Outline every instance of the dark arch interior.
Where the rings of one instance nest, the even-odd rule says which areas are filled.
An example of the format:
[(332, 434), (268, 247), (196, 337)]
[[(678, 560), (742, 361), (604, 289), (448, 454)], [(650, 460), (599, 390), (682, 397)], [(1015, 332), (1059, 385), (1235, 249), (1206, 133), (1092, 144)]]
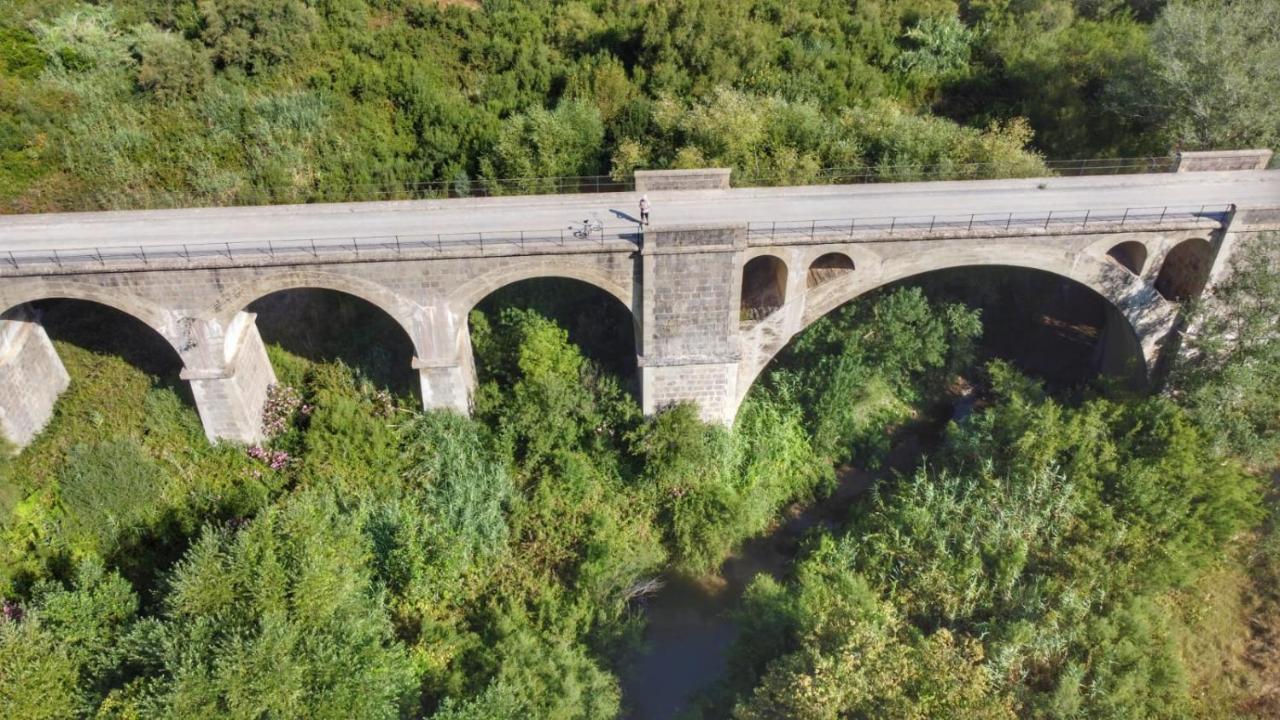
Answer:
[(779, 258), (769, 255), (762, 255), (750, 260), (743, 268), (741, 304), (741, 320), (745, 322), (757, 321), (770, 315), (785, 303), (787, 272), (786, 264)]
[(1147, 249), (1143, 244), (1135, 241), (1127, 241), (1116, 245), (1107, 252), (1108, 256), (1134, 275), (1141, 275), (1147, 259)]
[[(150, 376), (155, 386), (172, 388), (188, 405), (195, 407), (188, 383), (180, 379), (183, 363), (176, 350), (154, 329), (128, 313), (93, 301), (55, 298), (27, 303), (51, 340), (67, 343), (96, 354), (116, 356)], [(3, 317), (10, 317), (11, 309)]]
[(886, 292), (901, 286), (918, 285), (934, 300), (963, 303), (981, 310), (984, 330), (979, 350), (980, 361), (997, 358), (1008, 360), (1027, 374), (1042, 379), (1051, 390), (1060, 391), (1078, 387), (1102, 375), (1139, 388), (1146, 382), (1146, 371), (1139, 343), (1129, 323), (1111, 303), (1089, 287), (1055, 274), (1034, 269), (999, 266), (980, 266), (934, 271), (895, 282), (877, 292)]
[(476, 305), (475, 309), (495, 321), (504, 308), (520, 308), (533, 310), (555, 321), (568, 332), (570, 341), (579, 346), (585, 356), (605, 370), (620, 377), (635, 389), (636, 363), (636, 325), (630, 310), (611, 294), (589, 283), (568, 278), (545, 277), (517, 281), (492, 292)]
[(855, 269), (855, 264), (850, 258), (842, 253), (827, 253), (815, 259), (808, 269), (807, 280), (807, 287), (811, 289), (837, 278)]
[(1167, 301), (1182, 302), (1198, 297), (1206, 285), (1213, 256), (1213, 247), (1204, 239), (1191, 239), (1182, 242), (1173, 248), (1164, 259), (1154, 287)]
[(341, 361), (374, 384), (402, 397), (421, 398), (421, 384), (411, 364), (415, 353), (412, 341), (402, 327), (382, 309), (363, 299), (338, 291), (315, 288), (300, 288), (274, 292), (252, 302), (245, 310), (257, 314), (256, 323), (264, 343), (277, 345), (289, 352), (315, 362)]

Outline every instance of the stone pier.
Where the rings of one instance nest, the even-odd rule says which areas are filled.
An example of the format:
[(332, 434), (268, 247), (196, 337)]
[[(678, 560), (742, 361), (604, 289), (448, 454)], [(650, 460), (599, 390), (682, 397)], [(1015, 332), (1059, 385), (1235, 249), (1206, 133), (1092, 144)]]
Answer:
[(251, 444), (262, 439), (262, 415), (269, 388), (277, 381), (252, 313), (240, 312), (223, 334), (216, 326), (206, 323), (191, 323), (187, 328), (189, 356), (181, 377), (189, 382), (206, 434), (210, 441), (227, 440)]
[(738, 394), (740, 273), (735, 271), (747, 246), (745, 227), (677, 226), (645, 231), (642, 253), (644, 283), (639, 361), (642, 405), (646, 415), (683, 400), (697, 404), (704, 421), (732, 424)]
[(51, 342), (33, 310), (28, 306), (19, 306), (0, 317), (0, 435), (19, 447), (26, 445), (41, 431), (51, 418), (57, 397), (69, 386), (70, 379)]

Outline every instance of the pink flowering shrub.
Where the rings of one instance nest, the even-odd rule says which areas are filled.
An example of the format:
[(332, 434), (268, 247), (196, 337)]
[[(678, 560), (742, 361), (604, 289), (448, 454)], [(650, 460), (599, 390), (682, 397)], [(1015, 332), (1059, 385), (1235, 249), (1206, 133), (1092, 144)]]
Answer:
[(275, 437), (283, 433), (289, 426), (295, 414), (300, 414), (305, 417), (309, 415), (313, 407), (303, 402), (301, 396), (297, 390), (290, 385), (273, 384), (268, 389), (267, 398), (263, 408), (262, 425), (263, 434), (269, 438)]
[(287, 452), (279, 450), (271, 450), (255, 444), (247, 449), (247, 453), (250, 457), (267, 465), (273, 470), (281, 470), (285, 468), (290, 460), (290, 456)]

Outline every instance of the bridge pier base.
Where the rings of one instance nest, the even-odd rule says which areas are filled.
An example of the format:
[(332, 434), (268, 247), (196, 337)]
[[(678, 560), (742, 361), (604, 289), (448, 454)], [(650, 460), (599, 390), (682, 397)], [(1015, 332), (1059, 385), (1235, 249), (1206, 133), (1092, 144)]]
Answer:
[(207, 345), (213, 348), (225, 348), (222, 363), (211, 362), (207, 367), (189, 367), (182, 372), (182, 378), (189, 381), (206, 435), (211, 442), (222, 440), (251, 444), (262, 439), (262, 418), (269, 388), (277, 381), (252, 314), (240, 312), (222, 337), (210, 332)]
[(413, 365), (420, 372), (423, 405), (425, 410), (440, 409), (447, 409), (456, 411), (462, 414), (468, 414), (470, 409), (471, 391), (475, 383), (473, 368), (468, 364), (453, 363), (437, 365), (416, 358)]
[(29, 444), (51, 419), (57, 398), (69, 386), (70, 378), (34, 311), (28, 306), (18, 306), (0, 318), (0, 436), (19, 448)]
[(738, 270), (746, 243), (745, 226), (674, 226), (645, 231), (642, 254), (643, 277), (640, 370), (642, 406), (645, 414), (651, 414), (678, 402), (694, 402), (704, 420), (731, 426), (736, 415), (738, 394), (741, 274)]
[(659, 366), (645, 365), (640, 368), (642, 406), (645, 414), (650, 415), (669, 405), (681, 402), (691, 402), (698, 406), (700, 416), (704, 421), (728, 426), (732, 425), (736, 412), (737, 383), (739, 371), (737, 362), (720, 363), (697, 363)]

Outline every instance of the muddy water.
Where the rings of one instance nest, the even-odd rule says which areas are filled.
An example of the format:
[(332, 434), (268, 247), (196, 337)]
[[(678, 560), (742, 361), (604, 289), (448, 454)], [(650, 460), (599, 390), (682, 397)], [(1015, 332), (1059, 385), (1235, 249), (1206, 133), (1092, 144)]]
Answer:
[(739, 631), (729, 614), (751, 581), (763, 572), (781, 580), (789, 570), (805, 535), (816, 526), (836, 527), (846, 519), (851, 505), (868, 489), (876, 478), (894, 471), (907, 472), (915, 466), (937, 429), (923, 427), (904, 432), (881, 471), (872, 472), (850, 467), (840, 468), (837, 487), (830, 496), (807, 506), (793, 506), (786, 511), (783, 521), (767, 535), (748, 542), (722, 566), (720, 573), (708, 578), (669, 577), (663, 589), (648, 601), (645, 610), (647, 622), (643, 649), (628, 660), (622, 675), (623, 696), (629, 720), (669, 720), (691, 705), (692, 696), (712, 686), (725, 675), (730, 649)]

